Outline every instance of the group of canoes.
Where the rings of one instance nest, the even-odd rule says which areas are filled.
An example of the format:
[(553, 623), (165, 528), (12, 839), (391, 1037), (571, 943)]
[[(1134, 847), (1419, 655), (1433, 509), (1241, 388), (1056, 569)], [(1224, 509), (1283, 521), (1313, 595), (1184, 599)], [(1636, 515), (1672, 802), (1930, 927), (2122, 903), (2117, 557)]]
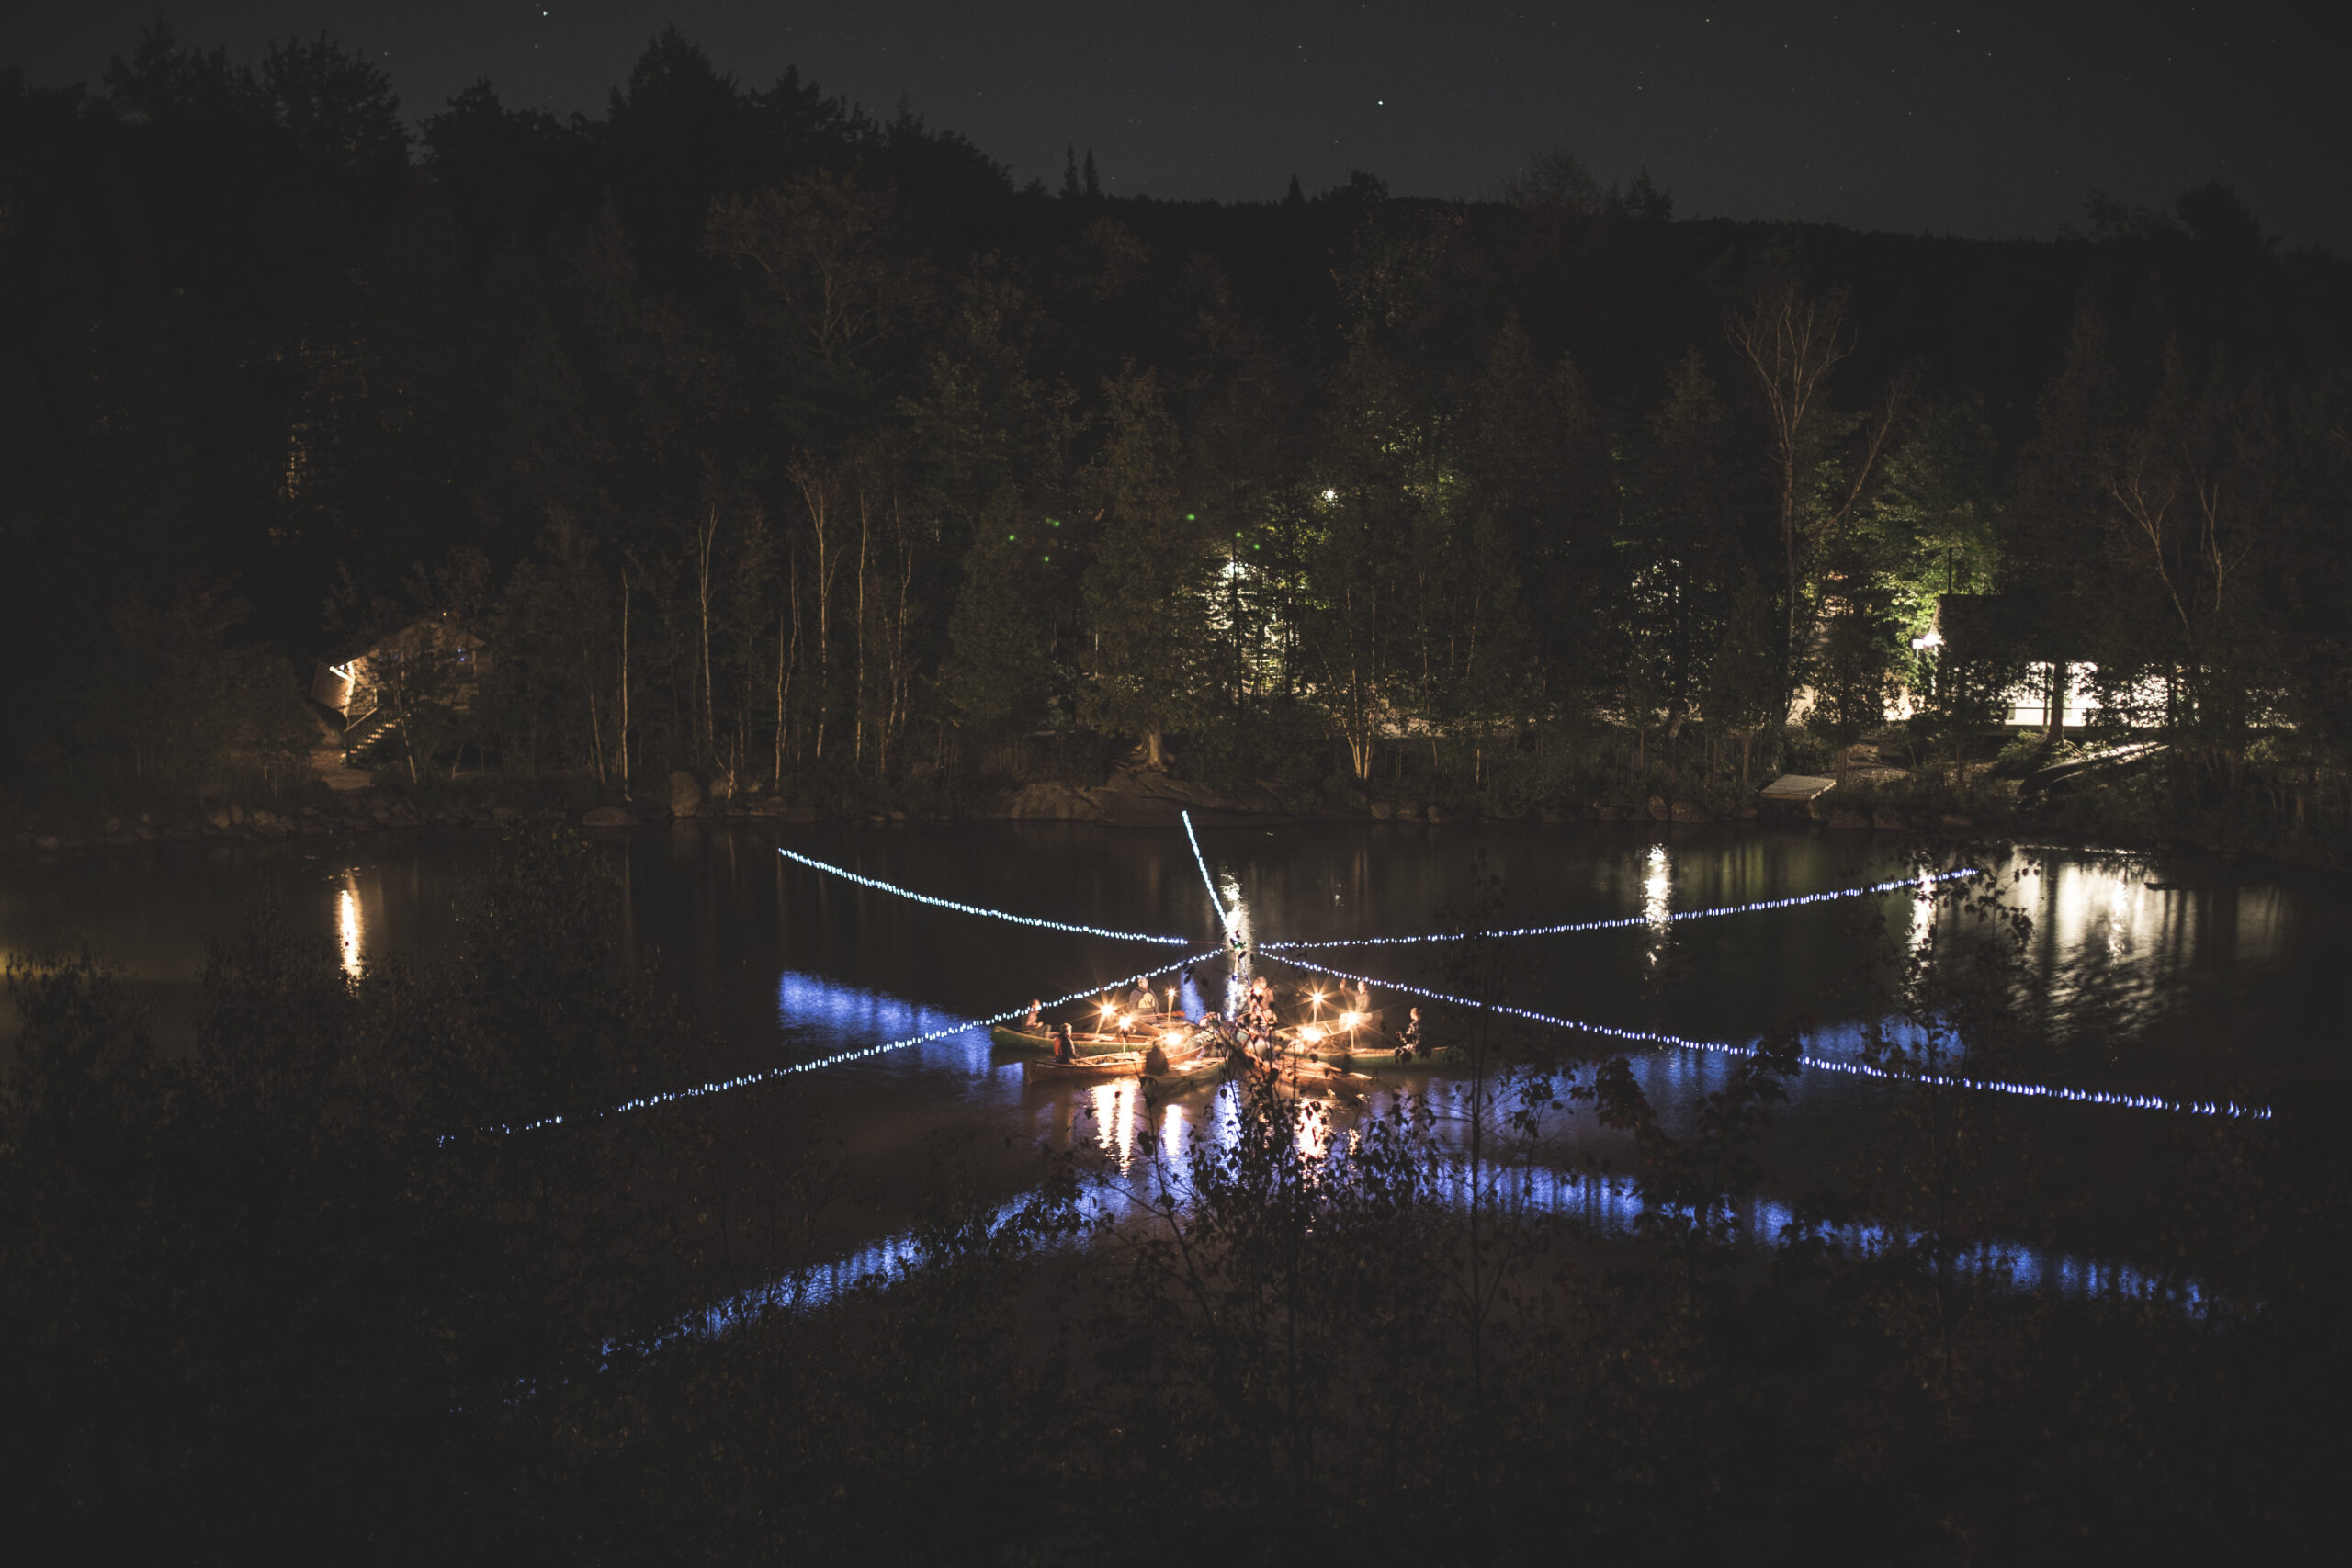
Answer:
[(1107, 997), (1083, 1022), (1049, 1022), (1035, 1002), (1023, 1021), (994, 1027), (996, 1043), (1029, 1055), (1031, 1074), (1052, 1079), (1139, 1077), (1164, 1088), (1211, 1080), (1234, 1060), (1271, 1065), (1312, 1062), (1343, 1069), (1379, 1055), (1407, 1064), (1428, 1054), (1418, 1007), (1394, 1033), (1385, 1029), (1365, 988), (1340, 991), (1329, 1001), (1319, 990), (1302, 994), (1303, 1017), (1284, 1024), (1276, 1016), (1272, 989), (1261, 976), (1239, 999), (1230, 1018), (1213, 1011), (1190, 1020), (1177, 1007), (1172, 987), (1163, 1000), (1141, 985), (1125, 997)]

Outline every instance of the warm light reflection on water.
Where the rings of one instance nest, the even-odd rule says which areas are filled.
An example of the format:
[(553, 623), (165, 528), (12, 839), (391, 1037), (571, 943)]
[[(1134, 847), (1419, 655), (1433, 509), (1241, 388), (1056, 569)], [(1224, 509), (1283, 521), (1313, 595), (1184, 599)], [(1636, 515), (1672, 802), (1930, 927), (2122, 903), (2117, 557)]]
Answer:
[(1917, 890), (1912, 899), (1910, 949), (1916, 960), (1933, 942), (1936, 920), (1936, 885), (1928, 873), (1921, 872)]
[(1123, 1172), (1132, 1165), (1136, 1142), (1138, 1083), (1132, 1079), (1116, 1079), (1092, 1086), (1091, 1097), (1097, 1144)]
[(1647, 961), (1654, 965), (1657, 964), (1671, 926), (1670, 916), (1671, 868), (1668, 851), (1662, 843), (1650, 848), (1645, 865), (1644, 883), (1644, 915), (1649, 925), (1650, 938), (1646, 950)]
[(363, 919), (361, 904), (355, 880), (346, 874), (344, 886), (338, 891), (336, 908), (337, 938), (341, 966), (348, 977), (358, 978), (363, 970)]

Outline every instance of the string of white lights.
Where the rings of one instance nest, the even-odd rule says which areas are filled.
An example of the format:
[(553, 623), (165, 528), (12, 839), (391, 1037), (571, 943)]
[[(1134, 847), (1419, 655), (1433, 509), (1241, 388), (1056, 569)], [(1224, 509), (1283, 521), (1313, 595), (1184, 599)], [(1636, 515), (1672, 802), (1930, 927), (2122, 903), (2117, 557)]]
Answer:
[(1199, 870), (1222, 927), (1230, 938), (1234, 930), (1234, 921), (1226, 909), (1206, 865), (1198, 840), (1187, 810), (1182, 810), (1180, 815)]
[(1648, 926), (1707, 918), (1792, 908), (1879, 894), (1904, 888), (1918, 889), (1924, 882), (1938, 882), (1973, 877), (1982, 874), (1973, 867), (1915, 877), (1805, 895), (1656, 915), (1642, 915), (1490, 931), (1452, 931), (1320, 941), (1272, 942), (1259, 944), (1260, 952), (1301, 951), (1368, 946), (1416, 944), (1462, 941), (1478, 937), (1502, 938), (1552, 935)]
[(842, 877), (861, 886), (956, 912), (991, 918), (1039, 928), (1108, 938), (1171, 945), (1187, 945), (1193, 939), (1182, 936), (1124, 931), (1018, 914), (970, 905), (915, 892), (779, 847), (778, 853), (792, 862)]
[[(876, 1056), (1025, 1016), (1029, 1007), (1024, 1004), (982, 1019), (963, 1021), (916, 1035), (790, 1064), (783, 1064), (730, 1077), (632, 1099), (604, 1111), (588, 1112), (572, 1119), (582, 1120), (677, 1103)], [(1121, 987), (1137, 985), (1217, 956), (1213, 949), (1162, 966), (1097, 986), (1091, 986), (1038, 1004), (1042, 1010), (1057, 1008)], [(483, 1130), (509, 1135), (563, 1124), (567, 1117), (558, 1114), (520, 1124), (492, 1126)]]
[[(2222, 1117), (2269, 1121), (2274, 1113), (2267, 1106), (2245, 1106), (2230, 1101), (2190, 1101), (2155, 1095), (2085, 1089), (2029, 1082), (1984, 1079), (1948, 1074), (1899, 1074), (1868, 1064), (1800, 1055), (1804, 1067), (1883, 1079), (1908, 1078), (1931, 1085), (2030, 1098)], [(1453, 1005), (1485, 1010), (1568, 1031), (1597, 1034), (1634, 1043), (1663, 1045), (1718, 1055), (1753, 1055), (1755, 1047), (1733, 1043), (1696, 1041), (1658, 1032), (1634, 1030), (1566, 1019), (1507, 1004), (1484, 1002), (1425, 988), (1350, 973), (1286, 955), (1268, 953), (1295, 967)]]

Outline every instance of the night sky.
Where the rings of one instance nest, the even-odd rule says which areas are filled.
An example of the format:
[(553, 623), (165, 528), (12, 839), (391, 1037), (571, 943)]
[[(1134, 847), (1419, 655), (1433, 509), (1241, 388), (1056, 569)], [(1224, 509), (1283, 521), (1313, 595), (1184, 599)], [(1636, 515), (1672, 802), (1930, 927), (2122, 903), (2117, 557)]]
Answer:
[[(828, 91), (886, 111), (903, 95), (935, 124), (961, 131), (1023, 178), (1059, 184), (1065, 143), (1093, 147), (1107, 191), (1168, 197), (1274, 198), (1295, 171), (1311, 194), (1369, 169), (1402, 196), (1492, 196), (1531, 148), (1564, 145), (1584, 155), (1605, 183), (1646, 165), (1685, 216), (1791, 217), (1871, 229), (1992, 237), (2054, 235), (2094, 186), (2152, 207), (2213, 178), (2234, 186), (2273, 233), (2352, 252), (2352, 204), (2345, 200), (2352, 122), (2325, 6), (2035, 5), (1916, 7), (1710, 3), (1548, 6), (1498, 2), (1085, 5), (1065, 0), (995, 7), (957, 0), (781, 4), (543, 0), (186, 0), (164, 6), (184, 38), (252, 59), (269, 37), (323, 29), (384, 62), (411, 117), (429, 113), (472, 78), (489, 76), (509, 103), (596, 113), (655, 29), (673, 22), (742, 82), (763, 85), (791, 62)], [(0, 60), (21, 63), (35, 85), (98, 80), (110, 52), (127, 51), (155, 0), (85, 0), (0, 24)]]

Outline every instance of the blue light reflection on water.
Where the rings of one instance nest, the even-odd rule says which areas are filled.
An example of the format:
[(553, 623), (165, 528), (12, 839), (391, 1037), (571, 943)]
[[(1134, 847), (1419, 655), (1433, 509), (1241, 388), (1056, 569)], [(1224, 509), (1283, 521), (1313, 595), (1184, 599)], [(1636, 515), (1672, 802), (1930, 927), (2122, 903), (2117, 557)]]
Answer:
[[(2052, 1101), (2208, 1116), (2270, 1120), (2272, 1108), (2233, 1101), (2190, 1100), (2140, 1091), (2085, 1089), (2025, 1080), (1979, 1079), (1939, 1070), (1901, 1073), (1861, 1060), (1804, 1055), (1798, 1061), (1805, 1068), (1884, 1080), (1909, 1077), (1925, 1084)], [(1702, 1041), (1652, 1030), (1632, 1029), (1587, 1021), (1570, 1020), (1503, 1002), (1480, 1000), (1389, 979), (1369, 976), (1316, 964), (1286, 953), (1267, 953), (1268, 958), (1303, 969), (1451, 1005), (1507, 1015), (1563, 1031), (1596, 1035), (1636, 1046), (1661, 1045), (1685, 1051), (1737, 1056), (1753, 1055), (1756, 1041)]]
[[(807, 1046), (806, 1055), (828, 1055), (875, 1041), (940, 1035), (907, 1051), (868, 1058), (867, 1066), (887, 1070), (955, 1069), (981, 1077), (1019, 1077), (1018, 1064), (995, 1059), (990, 1026), (977, 1023), (955, 1032), (961, 1016), (876, 990), (787, 969), (777, 979), (777, 1014), (786, 1044)], [(1191, 976), (1183, 976), (1174, 987), (1179, 1009), (1194, 1018), (1204, 1010), (1202, 993)], [(1170, 988), (1163, 983), (1155, 989), (1164, 998)]]
[[(876, 1040), (904, 1039), (951, 1028), (960, 1021), (959, 1015), (864, 987), (848, 985), (816, 975), (786, 969), (777, 979), (777, 1013), (786, 1046), (804, 1047), (792, 1055), (824, 1055)], [(870, 1059), (873, 1068), (899, 1071), (915, 1061), (926, 1066), (956, 1066), (975, 1073), (986, 1073), (990, 1065), (989, 1029), (976, 1024), (904, 1053)]]
[[(1136, 1192), (1164, 1180), (1184, 1192), (1196, 1146), (1228, 1150), (1240, 1129), (1240, 1094), (1230, 1083), (1210, 1095), (1159, 1103), (1125, 1079), (1091, 1086), (1058, 1128), (1101, 1163), (1105, 1180), (1087, 1190), (1080, 1212), (1091, 1226), (1136, 1222)], [(929, 1032), (952, 1025), (955, 1016), (889, 994), (789, 970), (777, 979), (778, 1017), (786, 1031), (830, 1052), (864, 1040)], [(719, 1332), (747, 1315), (827, 1303), (862, 1282), (886, 1285), (920, 1260), (911, 1232), (877, 1240), (842, 1258), (739, 1293), (681, 1325), (685, 1333)], [(1644, 1207), (1633, 1181), (1623, 1177), (1536, 1163), (1511, 1170), (1503, 1201), (1533, 1213), (1575, 1220), (1601, 1236), (1626, 1237), (1636, 1230)], [(2154, 1280), (2129, 1265), (2007, 1242), (1973, 1251), (1957, 1260), (1962, 1270), (2019, 1290), (2082, 1294), (2153, 1289)], [(867, 1066), (897, 1071), (946, 1071), (989, 1079), (1017, 1096), (1023, 1077), (1019, 1063), (998, 1060), (987, 1028), (976, 1026)], [(1666, 1050), (1637, 1057), (1634, 1069), (1656, 1101), (1684, 1100), (1704, 1093), (1727, 1063)], [(1742, 1209), (1735, 1226), (1743, 1242), (1770, 1247), (1796, 1222), (1792, 1208), (1764, 1197)], [(1444, 1147), (1463, 1104), (1461, 1088), (1440, 1080), (1419, 1091), (1437, 1114), (1436, 1135)], [(1470, 1185), (1465, 1163), (1447, 1156), (1434, 1188), (1442, 1201), (1466, 1206)], [(1867, 1029), (1856, 1020), (1822, 1032), (1819, 1045), (1830, 1055), (1859, 1055)], [(1892, 1239), (1883, 1228), (1864, 1225), (1836, 1233), (1849, 1249), (1883, 1251)], [(1179, 1003), (1195, 1016), (1202, 1008), (1202, 991), (1188, 976), (1179, 984)], [(1880, 1028), (1898, 1039), (1916, 1042), (1917, 1030), (1905, 1020), (1889, 1019)], [(1801, 1078), (1790, 1086), (1792, 1097), (1839, 1086)], [(993, 1223), (1010, 1221), (1026, 1200), (1016, 1197), (999, 1205)], [(1394, 1107), (1396, 1089), (1374, 1096)]]
[[(1144, 1206), (1153, 1192), (1172, 1191), (1183, 1213), (1198, 1137), (1211, 1149), (1228, 1147), (1239, 1126), (1240, 1092), (1229, 1083), (1191, 1115), (1132, 1091), (1091, 1097), (1094, 1111), (1115, 1106), (1119, 1125), (1101, 1124), (1091, 1140), (1104, 1156), (1100, 1180), (1082, 1189), (1078, 1213), (1088, 1235), (1168, 1222)], [(884, 1238), (842, 1257), (742, 1291), (694, 1314), (677, 1325), (677, 1333), (715, 1335), (768, 1313), (821, 1308), (857, 1288), (887, 1288), (922, 1262), (921, 1248), (910, 1231)], [(1573, 1222), (1598, 1237), (1623, 1240), (1637, 1234), (1645, 1208), (1634, 1180), (1622, 1175), (1523, 1164), (1490, 1177), (1491, 1202), (1517, 1213)], [(2081, 1297), (2112, 1293), (2140, 1295), (2164, 1289), (2163, 1280), (2127, 1263), (2015, 1243), (1997, 1243), (1965, 1250), (1951, 1261), (1960, 1274), (2004, 1289)], [(1760, 1247), (1781, 1244), (1798, 1224), (1795, 1211), (1780, 1201), (1761, 1197), (1738, 1209), (1730, 1224), (1739, 1243)], [(1852, 1255), (1883, 1255), (1897, 1243), (1920, 1246), (1917, 1233), (1899, 1238), (1885, 1227), (1862, 1224), (1823, 1233)], [(1454, 1208), (1467, 1207), (1474, 1190), (1466, 1161), (1443, 1161), (1430, 1188), (1434, 1197)], [(1000, 1203), (991, 1215), (991, 1227), (1012, 1223), (1028, 1200), (1016, 1197)], [(2181, 1286), (2181, 1305), (2193, 1312), (2202, 1302), (2194, 1282)], [(1334, 1157), (1344, 1161), (1347, 1140), (1341, 1135)]]

